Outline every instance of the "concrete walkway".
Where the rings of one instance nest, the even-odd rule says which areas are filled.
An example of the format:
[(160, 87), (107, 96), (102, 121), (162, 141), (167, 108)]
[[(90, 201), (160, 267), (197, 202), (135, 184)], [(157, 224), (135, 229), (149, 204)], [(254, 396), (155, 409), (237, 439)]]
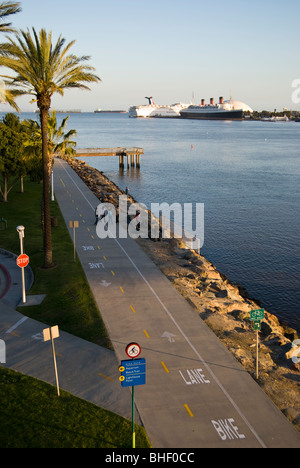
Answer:
[[(300, 447), (300, 435), (182, 297), (132, 239), (98, 239), (94, 224), (94, 211), (99, 201), (66, 162), (56, 159), (54, 168), (55, 182), (55, 195), (67, 224), (71, 221), (79, 221), (79, 227), (76, 231), (76, 242), (77, 252), (115, 349), (115, 353), (110, 353), (104, 366), (102, 350), (87, 343), (63, 333), (57, 341), (58, 362), (61, 378), (61, 386), (92, 401), (98, 398), (102, 407), (107, 394), (110, 408), (119, 413), (130, 411), (130, 392), (120, 387), (118, 367), (122, 359), (126, 359), (125, 348), (129, 342), (138, 342), (142, 348), (141, 357), (146, 357), (147, 367), (146, 385), (136, 387), (135, 394), (139, 414), (154, 448), (261, 448)], [(16, 349), (13, 360), (8, 356), (7, 365), (23, 372), (24, 368), (48, 382), (52, 376), (45, 376), (45, 361), (51, 367), (51, 355), (47, 343), (41, 343), (42, 325), (28, 319), (20, 323), (20, 314), (10, 319), (9, 312), (3, 314), (1, 305), (1, 322), (0, 337), (7, 339), (7, 350)], [(37, 357), (43, 356), (44, 364), (39, 364)], [(18, 324), (14, 330), (12, 324)]]

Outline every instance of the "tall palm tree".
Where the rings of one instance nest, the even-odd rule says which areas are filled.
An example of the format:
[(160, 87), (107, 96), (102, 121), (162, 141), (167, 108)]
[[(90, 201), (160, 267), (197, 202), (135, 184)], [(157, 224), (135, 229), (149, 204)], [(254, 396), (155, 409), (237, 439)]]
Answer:
[(11, 23), (6, 23), (5, 21), (8, 16), (15, 14), (22, 11), (20, 2), (17, 2), (7, 1), (5, 2), (1, 2), (0, 5), (0, 32), (6, 32), (6, 33), (14, 31), (15, 30), (11, 27)]
[(52, 97), (55, 92), (63, 96), (65, 89), (79, 88), (87, 90), (91, 89), (84, 83), (100, 82), (100, 78), (92, 72), (96, 69), (84, 63), (91, 57), (78, 57), (69, 52), (75, 41), (66, 44), (66, 40), (60, 35), (56, 43), (52, 43), (52, 33), (43, 29), (38, 33), (32, 28), (33, 37), (29, 29), (19, 31), (14, 38), (7, 37), (8, 42), (0, 45), (0, 65), (10, 69), (15, 72), (15, 76), (6, 76), (6, 84), (9, 88), (12, 96), (18, 96), (26, 94), (33, 95), (40, 113), (42, 136), (43, 182), (43, 203), (45, 224), (44, 225), (44, 267), (49, 269), (53, 264), (50, 206), (50, 189), (48, 139), (48, 117)]

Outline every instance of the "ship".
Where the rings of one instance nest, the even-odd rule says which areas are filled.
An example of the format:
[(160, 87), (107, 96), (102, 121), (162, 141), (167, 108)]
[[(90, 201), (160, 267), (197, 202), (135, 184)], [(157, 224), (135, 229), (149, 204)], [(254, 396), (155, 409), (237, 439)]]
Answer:
[(180, 118), (180, 112), (189, 106), (189, 104), (177, 103), (170, 105), (156, 105), (153, 100), (153, 97), (145, 97), (148, 101), (148, 105), (132, 106), (129, 109), (129, 117), (134, 118)]
[(104, 114), (109, 113), (109, 114), (111, 113), (115, 113), (119, 114), (121, 113), (125, 113), (128, 111), (124, 110), (103, 110), (99, 108), (93, 112), (96, 113), (106, 113)]
[(59, 114), (71, 114), (82, 113), (82, 110), (80, 109), (73, 109), (69, 110), (56, 110), (56, 113)]
[(286, 115), (284, 116), (280, 116), (264, 117), (260, 120), (262, 121), (275, 122), (282, 122), (282, 121), (286, 122), (290, 122), (290, 120)]
[(239, 101), (233, 101), (231, 97), (229, 101), (224, 101), (223, 97), (219, 97), (219, 103), (215, 104), (214, 98), (210, 98), (210, 104), (206, 104), (204, 99), (201, 100), (201, 105), (191, 105), (185, 109), (181, 110), (180, 113), (181, 117), (185, 119), (191, 119), (214, 120), (242, 120), (244, 111), (254, 112), (251, 108), (245, 104)]

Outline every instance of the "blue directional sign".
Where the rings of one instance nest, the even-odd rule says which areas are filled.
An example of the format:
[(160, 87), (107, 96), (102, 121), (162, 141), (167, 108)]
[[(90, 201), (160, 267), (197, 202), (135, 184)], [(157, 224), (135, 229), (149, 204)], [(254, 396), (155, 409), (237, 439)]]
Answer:
[(145, 385), (146, 381), (146, 360), (143, 358), (137, 359), (125, 360), (121, 361), (121, 365), (120, 369), (121, 375), (120, 379), (122, 387), (130, 387), (142, 385)]

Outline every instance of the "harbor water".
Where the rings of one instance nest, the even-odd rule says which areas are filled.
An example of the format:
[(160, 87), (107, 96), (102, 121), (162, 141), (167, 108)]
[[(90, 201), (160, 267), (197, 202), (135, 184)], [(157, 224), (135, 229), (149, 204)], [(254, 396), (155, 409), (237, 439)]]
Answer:
[[(131, 119), (125, 114), (83, 114), (70, 114), (68, 129), (77, 129), (77, 148), (100, 147), (143, 147), (145, 153), (141, 160), (141, 169), (119, 170), (118, 158), (86, 158), (87, 163), (102, 171), (122, 189), (128, 187), (133, 197), (150, 208), (151, 203), (205, 203), (205, 239), (201, 253), (232, 281), (240, 284), (247, 290), (250, 297), (258, 300), (262, 307), (300, 331), (300, 248), (299, 244), (300, 222), (300, 123), (292, 122), (228, 121), (204, 121), (173, 119)], [(28, 114), (22, 114), (22, 118), (28, 118)]]

